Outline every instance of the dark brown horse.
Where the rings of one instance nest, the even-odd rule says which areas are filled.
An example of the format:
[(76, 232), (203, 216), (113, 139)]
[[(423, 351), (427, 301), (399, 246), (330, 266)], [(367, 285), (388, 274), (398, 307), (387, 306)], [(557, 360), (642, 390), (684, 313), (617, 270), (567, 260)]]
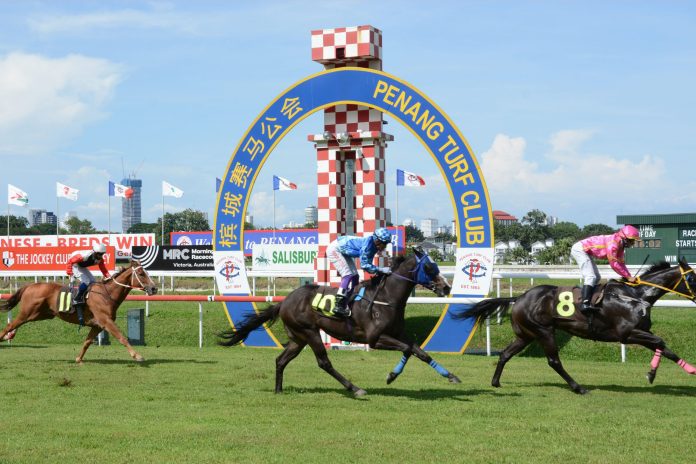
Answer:
[(284, 301), (257, 314), (250, 314), (238, 328), (220, 334), (225, 341), (219, 343), (225, 347), (242, 343), (251, 332), (265, 323), (272, 323), (281, 317), (289, 337), (289, 342), (276, 360), (275, 393), (282, 393), (284, 369), (308, 344), (313, 351), (319, 366), (357, 396), (365, 395), (366, 391), (356, 386), (335, 370), (330, 361), (320, 335), (320, 329), (337, 339), (368, 344), (373, 349), (397, 350), (403, 353), (402, 360), (388, 378), (388, 384), (399, 375), (406, 361), (412, 354), (435, 369), (440, 374), (456, 384), (460, 380), (435, 361), (405, 334), (404, 319), (406, 302), (416, 284), (425, 286), (440, 296), (449, 295), (450, 287), (446, 279), (440, 275), (438, 266), (421, 249), (416, 249), (414, 254), (406, 258), (399, 257), (394, 260), (391, 274), (378, 276), (359, 285), (353, 293), (363, 297), (353, 303), (351, 317), (347, 319), (338, 319), (324, 315), (312, 306), (314, 301), (335, 297), (336, 289), (317, 285), (306, 285), (291, 292)]
[(545, 353), (549, 364), (568, 384), (575, 393), (584, 394), (588, 391), (580, 385), (566, 372), (561, 363), (555, 338), (555, 330), (560, 329), (572, 335), (591, 340), (641, 345), (655, 352), (647, 378), (652, 384), (662, 355), (677, 363), (689, 374), (696, 374), (696, 369), (667, 348), (663, 339), (651, 333), (651, 306), (667, 292), (678, 294), (696, 302), (696, 277), (692, 268), (682, 259), (674, 268), (665, 262), (654, 265), (639, 277), (637, 284), (631, 285), (624, 282), (610, 281), (604, 288), (600, 312), (592, 317), (591, 322), (578, 310), (580, 303), (578, 289), (541, 285), (533, 288), (517, 298), (494, 298), (484, 300), (455, 316), (456, 318), (477, 317), (479, 324), (497, 311), (506, 309), (514, 303), (511, 314), (512, 329), (518, 337), (502, 351), (492, 380), (493, 387), (500, 387), (500, 377), (506, 363), (534, 340), (538, 341)]
[[(135, 351), (114, 322), (117, 310), (132, 289), (144, 290), (148, 295), (156, 294), (157, 289), (150, 277), (137, 260), (133, 260), (129, 267), (115, 274), (110, 278), (91, 285), (84, 309), (84, 324), (91, 328), (75, 362), (82, 363), (86, 351), (100, 332), (104, 329), (124, 345), (133, 359), (139, 362), (143, 361), (143, 357)], [(27, 322), (58, 318), (70, 323), (81, 324), (75, 311), (59, 312), (59, 295), (63, 287), (55, 283), (33, 283), (21, 288), (6, 301), (0, 301), (0, 311), (8, 311), (20, 303), (19, 313), (0, 333), (0, 341), (4, 340), (6, 336)]]

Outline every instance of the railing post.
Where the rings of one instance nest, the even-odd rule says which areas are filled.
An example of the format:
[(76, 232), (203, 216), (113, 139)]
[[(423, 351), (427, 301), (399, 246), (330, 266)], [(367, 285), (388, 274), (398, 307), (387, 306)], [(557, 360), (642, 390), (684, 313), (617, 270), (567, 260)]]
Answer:
[(202, 348), (203, 344), (203, 318), (202, 303), (198, 302), (199, 312), (199, 349)]

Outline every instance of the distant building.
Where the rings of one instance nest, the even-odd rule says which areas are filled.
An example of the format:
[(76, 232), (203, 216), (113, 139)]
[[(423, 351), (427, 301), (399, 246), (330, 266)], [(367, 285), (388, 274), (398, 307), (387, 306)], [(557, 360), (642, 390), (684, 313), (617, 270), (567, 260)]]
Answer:
[(498, 210), (493, 210), (493, 216), (494, 222), (501, 225), (511, 225), (518, 222), (518, 219), (514, 216), (506, 212)]
[(435, 236), (437, 231), (438, 225), (438, 220), (433, 218), (429, 218), (421, 220), (421, 225), (420, 229), (425, 237), (431, 237)]
[(253, 215), (247, 214), (245, 217), (245, 222), (249, 224), (254, 224), (253, 221)]
[(78, 217), (75, 211), (69, 211), (65, 213), (64, 213), (63, 217), (60, 222), (60, 226), (64, 228), (66, 228), (66, 224), (69, 219), (74, 217)]
[(131, 198), (122, 198), (122, 232), (126, 234), (131, 227), (142, 222), (142, 203), (141, 198), (142, 180), (133, 178), (126, 178), (121, 181), (122, 185), (133, 188), (133, 194)]
[(499, 241), (495, 243), (495, 252), (494, 263), (502, 263), (504, 260), (504, 256), (507, 251), (514, 249), (520, 246), (520, 242), (517, 240), (510, 240), (506, 242), (504, 241)]
[(317, 224), (318, 222), (318, 210), (316, 206), (309, 206), (304, 210), (305, 218), (305, 224), (310, 223)]
[(406, 227), (411, 226), (411, 227), (415, 227), (415, 223), (412, 219), (408, 218), (407, 218), (403, 220), (402, 225)]
[(54, 213), (43, 209), (30, 209), (28, 213), (28, 217), (29, 227), (41, 224), (48, 224), (57, 225), (58, 219)]

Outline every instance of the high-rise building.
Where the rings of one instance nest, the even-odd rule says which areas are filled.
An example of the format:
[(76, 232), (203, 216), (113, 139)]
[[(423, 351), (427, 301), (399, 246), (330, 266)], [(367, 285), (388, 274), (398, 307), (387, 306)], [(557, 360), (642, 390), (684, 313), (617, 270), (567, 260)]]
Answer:
[(305, 218), (305, 224), (311, 223), (316, 225), (318, 222), (318, 211), (317, 207), (313, 206), (309, 206), (304, 210)]
[(41, 224), (47, 224), (57, 225), (58, 220), (56, 216), (53, 212), (47, 211), (44, 209), (30, 209), (28, 213), (28, 217), (29, 227)]
[(123, 233), (127, 233), (132, 226), (142, 222), (141, 209), (141, 198), (142, 180), (133, 178), (126, 178), (121, 181), (122, 185), (133, 188), (133, 194), (131, 198), (122, 198), (122, 229)]
[(425, 238), (435, 236), (438, 226), (438, 220), (433, 218), (427, 218), (421, 220), (420, 224), (420, 228)]

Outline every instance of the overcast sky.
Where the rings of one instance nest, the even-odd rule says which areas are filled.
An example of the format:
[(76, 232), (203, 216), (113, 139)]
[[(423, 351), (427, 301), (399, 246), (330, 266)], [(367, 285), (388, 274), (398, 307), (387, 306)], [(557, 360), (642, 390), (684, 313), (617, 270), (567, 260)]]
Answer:
[[(212, 223), (215, 204), (215, 177), (222, 177), (233, 149), (256, 116), (287, 87), (323, 68), (310, 57), (310, 30), (369, 24), (383, 31), (384, 70), (418, 88), (441, 108), (458, 127), (477, 156), (494, 208), (520, 217), (536, 208), (567, 222), (616, 224), (617, 214), (695, 212), (696, 188), (693, 165), (696, 156), (696, 2), (676, 1), (323, 1), (183, 1), (153, 2), (117, 1), (0, 1), (0, 189), (10, 183), (29, 193), (30, 207), (56, 211), (55, 181), (80, 189), (79, 201), (59, 200), (60, 213), (71, 210), (103, 230), (108, 224), (108, 180), (119, 181), (128, 173), (143, 180), (143, 222), (155, 222), (162, 211), (161, 183), (162, 179), (185, 191), (181, 199), (165, 197), (167, 213), (192, 208), (208, 212)], [(281, 175), (298, 184), (298, 190), (276, 194), (276, 223), (302, 222), (304, 207), (316, 204), (316, 154), (306, 135), (321, 132), (321, 114), (315, 114), (296, 127), (272, 153), (256, 181), (249, 210), (257, 225), (272, 225), (272, 175)], [(452, 204), (436, 164), (415, 137), (387, 115), (386, 131), (396, 136), (387, 149), (387, 205), (394, 210), (396, 168), (414, 172), (426, 178), (426, 188), (399, 189), (399, 220), (435, 218), (446, 224), (453, 218)], [(111, 200), (111, 229), (120, 231), (120, 202)], [(10, 214), (25, 215), (23, 208), (11, 206)]]

